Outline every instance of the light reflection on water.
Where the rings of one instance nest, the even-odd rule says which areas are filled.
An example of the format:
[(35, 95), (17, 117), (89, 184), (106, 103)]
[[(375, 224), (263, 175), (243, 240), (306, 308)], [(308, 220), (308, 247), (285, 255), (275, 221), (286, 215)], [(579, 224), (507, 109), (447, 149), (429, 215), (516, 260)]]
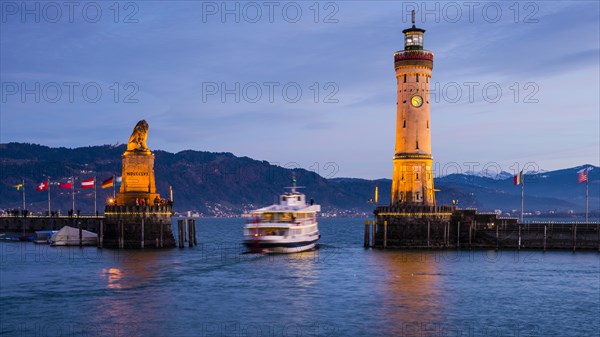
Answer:
[(269, 255), (245, 254), (240, 244), (242, 221), (235, 219), (199, 219), (200, 246), (190, 249), (127, 251), (98, 250), (94, 248), (54, 248), (37, 246), (27, 243), (0, 243), (0, 332), (9, 336), (338, 336), (590, 336), (598, 331), (600, 256), (593, 252), (517, 252), (396, 251), (366, 250), (362, 248), (362, 219), (321, 219), (320, 228), (323, 236), (319, 250), (291, 255)]

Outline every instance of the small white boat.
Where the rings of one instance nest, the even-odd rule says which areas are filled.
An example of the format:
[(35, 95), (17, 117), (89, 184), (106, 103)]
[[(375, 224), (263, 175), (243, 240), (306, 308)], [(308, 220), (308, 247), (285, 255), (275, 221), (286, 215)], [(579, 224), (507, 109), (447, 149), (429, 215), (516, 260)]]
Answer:
[(287, 188), (291, 190), (280, 196), (279, 203), (252, 211), (244, 216), (249, 218), (244, 228), (244, 244), (251, 252), (272, 253), (293, 253), (305, 251), (314, 248), (320, 237), (317, 220), (317, 214), (320, 210), (320, 205), (314, 204), (312, 199), (308, 203), (304, 194), (298, 192), (295, 180), (293, 180), (293, 186)]
[(81, 241), (80, 239), (79, 230), (80, 229), (68, 226), (65, 226), (58, 231), (58, 232), (51, 236), (50, 241), (51, 246), (77, 246), (81, 245), (88, 246), (97, 246), (97, 234), (86, 230), (81, 230)]

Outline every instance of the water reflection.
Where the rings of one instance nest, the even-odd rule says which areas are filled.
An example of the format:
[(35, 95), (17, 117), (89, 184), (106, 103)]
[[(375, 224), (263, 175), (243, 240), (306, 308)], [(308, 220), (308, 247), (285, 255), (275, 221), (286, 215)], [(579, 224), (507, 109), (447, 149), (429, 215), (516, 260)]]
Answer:
[(378, 251), (376, 257), (387, 272), (387, 280), (384, 284), (384, 296), (383, 315), (390, 320), (389, 328), (391, 335), (425, 335), (439, 330), (441, 305), (443, 301), (440, 286), (439, 264), (434, 257), (434, 253), (423, 251), (402, 252), (398, 251)]
[[(122, 260), (100, 270), (99, 275), (105, 286), (106, 293), (98, 298), (98, 301), (90, 329), (93, 335), (104, 336), (124, 335), (131, 336), (147, 335), (152, 329), (152, 325), (159, 321), (160, 308), (167, 299), (154, 289), (153, 281), (159, 278), (158, 274), (161, 269), (161, 252), (153, 251), (125, 252)], [(138, 313), (144, 313), (143, 317)]]

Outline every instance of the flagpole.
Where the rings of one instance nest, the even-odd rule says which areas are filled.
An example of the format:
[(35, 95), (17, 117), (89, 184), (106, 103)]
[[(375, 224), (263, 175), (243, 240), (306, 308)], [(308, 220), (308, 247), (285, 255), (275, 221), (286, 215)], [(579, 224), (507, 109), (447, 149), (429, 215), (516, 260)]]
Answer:
[(50, 188), (50, 177), (49, 175), (47, 180), (48, 200), (48, 215), (50, 218), (51, 214), (51, 205)]
[(116, 177), (117, 176), (113, 175), (113, 199), (117, 200), (116, 199)]
[(97, 196), (96, 181), (96, 177), (94, 177), (94, 216), (97, 216)]
[(521, 223), (523, 223), (524, 209), (524, 176), (523, 174), (522, 177), (523, 178), (521, 182), (522, 188), (522, 194), (521, 211)]
[(586, 176), (586, 225), (588, 222), (589, 207), (588, 198), (588, 191), (589, 175), (588, 170), (587, 168), (585, 172)]
[(21, 189), (22, 187), (23, 204), (23, 211), (25, 211), (26, 206), (25, 189), (24, 178), (22, 178), (22, 184)]
[(73, 216), (75, 213), (75, 195), (74, 190), (75, 182), (74, 177), (71, 177), (72, 181), (72, 206)]

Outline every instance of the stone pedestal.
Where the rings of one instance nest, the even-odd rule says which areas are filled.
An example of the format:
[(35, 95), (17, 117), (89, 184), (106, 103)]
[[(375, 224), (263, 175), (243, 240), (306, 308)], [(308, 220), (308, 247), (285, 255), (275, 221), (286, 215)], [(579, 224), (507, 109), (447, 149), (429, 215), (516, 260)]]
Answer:
[(160, 199), (160, 195), (156, 191), (154, 171), (154, 154), (149, 151), (126, 151), (122, 156), (122, 181), (120, 189), (116, 199), (116, 205), (123, 206), (132, 206), (141, 205), (140, 201), (144, 199), (144, 205), (149, 206), (155, 205), (155, 200)]

